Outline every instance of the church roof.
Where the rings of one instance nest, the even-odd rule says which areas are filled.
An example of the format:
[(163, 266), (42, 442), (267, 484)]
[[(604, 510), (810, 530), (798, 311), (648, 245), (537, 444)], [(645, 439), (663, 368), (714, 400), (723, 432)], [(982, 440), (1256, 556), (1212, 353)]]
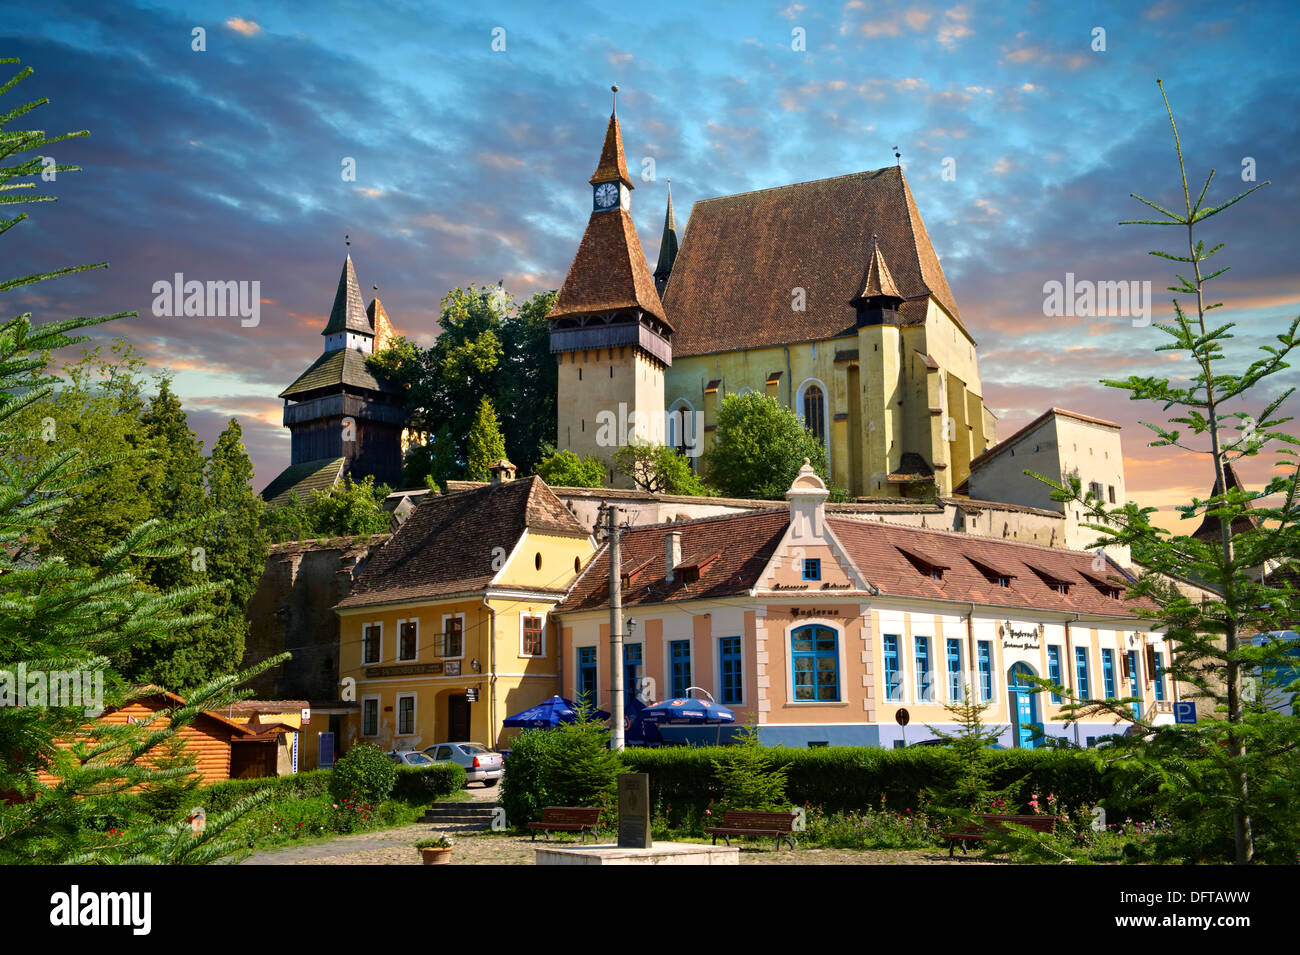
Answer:
[(667, 205), (665, 219), (656, 268), (654, 273), (655, 279), (661, 283), (667, 279), (671, 272), (679, 247), (675, 217), (670, 184), (668, 188)]
[[(525, 530), (586, 539), (588, 532), (538, 476), (455, 493), (426, 496), (387, 543), (371, 556), (356, 580), (351, 593), (337, 606), (344, 608), (434, 598), (448, 594), (480, 590), (488, 586), (496, 575), (493, 553), (499, 547), (510, 553)], [(569, 575), (561, 573), (554, 588), (534, 588), (562, 594)]]
[(603, 182), (621, 181), (630, 189), (634, 188), (632, 181), (627, 169), (620, 129), (616, 115), (611, 113), (600, 158), (596, 170), (588, 181), (593, 185)]
[(389, 393), (397, 393), (397, 388), (387, 380), (374, 374), (367, 366), (365, 356), (354, 348), (340, 348), (323, 354), (287, 388), (278, 397), (300, 399), (318, 390), (347, 386), (352, 388)]
[[(1194, 532), (1193, 536), (1208, 543), (1215, 543), (1221, 540), (1222, 522), (1219, 517), (1206, 513), (1198, 529)], [(1258, 521), (1253, 515), (1247, 514), (1234, 519), (1232, 529), (1234, 535), (1243, 533), (1258, 526)], [(1225, 481), (1229, 490), (1246, 490), (1239, 479), (1231, 462), (1224, 462)], [(1222, 485), (1216, 478), (1210, 497), (1223, 495)], [(1248, 502), (1245, 509), (1251, 510)]]
[(630, 212), (621, 209), (593, 212), (586, 230), (549, 318), (553, 319), (567, 316), (607, 312), (636, 307), (667, 323), (667, 318), (648, 267)]
[[(873, 232), (903, 304), (899, 311), (903, 324), (922, 324), (930, 295), (960, 324), (959, 312), (901, 168), (895, 167), (696, 202), (693, 208), (686, 237), (675, 261), (663, 304), (676, 329), (672, 347), (677, 357), (825, 339), (852, 332), (856, 327), (856, 312), (851, 302), (862, 289), (873, 253)], [(792, 311), (792, 292), (796, 288), (806, 289), (806, 311)]]
[(330, 459), (326, 458), (292, 465), (284, 470), (263, 489), (261, 496), (268, 504), (275, 506), (287, 503), (292, 493), (298, 495), (305, 503), (313, 490), (328, 491), (339, 481), (345, 462), (344, 458)]
[(367, 317), (350, 254), (348, 254), (342, 269), (334, 301), (329, 320), (322, 334), (329, 335), (347, 331), (365, 334), (373, 334), (373, 329)]
[(367, 309), (366, 314), (374, 335), (373, 352), (377, 354), (389, 346), (396, 334), (382, 303), (377, 296), (377, 286), (376, 294)]

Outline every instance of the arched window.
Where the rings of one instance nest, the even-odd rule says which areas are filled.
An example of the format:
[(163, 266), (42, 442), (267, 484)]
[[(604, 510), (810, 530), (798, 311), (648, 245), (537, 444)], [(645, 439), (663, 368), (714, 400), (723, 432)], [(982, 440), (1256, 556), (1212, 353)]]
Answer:
[(838, 641), (836, 631), (824, 626), (811, 625), (796, 629), (791, 634), (791, 654), (794, 700), (812, 702), (836, 702), (840, 701)]
[(825, 404), (825, 395), (819, 386), (815, 384), (809, 384), (804, 390), (802, 399), (803, 405), (803, 416), (805, 427), (812, 432), (822, 446), (826, 447)]
[(693, 471), (695, 466), (695, 459), (700, 451), (698, 444), (704, 435), (698, 433), (702, 424), (697, 419), (693, 407), (684, 399), (678, 399), (670, 409), (667, 417), (665, 441), (666, 445), (673, 448), (679, 455), (688, 457)]

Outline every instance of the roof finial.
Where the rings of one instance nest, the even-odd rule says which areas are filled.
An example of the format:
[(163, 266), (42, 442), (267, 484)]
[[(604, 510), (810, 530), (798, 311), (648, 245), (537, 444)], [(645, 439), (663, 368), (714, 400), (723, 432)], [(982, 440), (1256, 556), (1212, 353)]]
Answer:
[(896, 164), (901, 166), (901, 154), (897, 145), (894, 145), (893, 147), (896, 159)]
[(616, 85), (612, 85), (611, 89), (613, 96), (612, 115), (616, 115), (617, 97), (617, 93), (620, 88)]
[(350, 235), (345, 233), (345, 246), (350, 249)]

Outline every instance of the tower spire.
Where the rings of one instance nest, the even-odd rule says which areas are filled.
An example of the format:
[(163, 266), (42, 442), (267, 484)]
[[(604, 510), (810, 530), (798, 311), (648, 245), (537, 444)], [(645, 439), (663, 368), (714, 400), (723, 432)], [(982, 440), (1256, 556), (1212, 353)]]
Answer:
[(655, 286), (662, 300), (679, 247), (671, 189), (671, 179), (667, 179), (668, 191), (665, 220), (656, 269), (654, 273)]
[[(349, 335), (371, 336), (373, 332), (367, 318), (354, 267), (349, 250), (342, 268), (328, 323), (322, 333), (326, 338), (326, 351), (335, 347), (347, 347)], [(345, 238), (350, 251), (350, 239)]]

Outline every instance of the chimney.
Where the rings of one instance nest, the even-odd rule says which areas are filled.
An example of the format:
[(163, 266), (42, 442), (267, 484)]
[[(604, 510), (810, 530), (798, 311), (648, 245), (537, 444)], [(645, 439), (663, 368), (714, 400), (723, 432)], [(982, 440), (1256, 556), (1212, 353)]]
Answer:
[(506, 459), (502, 458), (489, 465), (489, 471), (491, 475), (491, 483), (495, 485), (509, 482), (515, 480), (516, 467)]
[(668, 532), (666, 536), (666, 581), (670, 583), (674, 581), (674, 570), (681, 562), (681, 531), (674, 530)]

